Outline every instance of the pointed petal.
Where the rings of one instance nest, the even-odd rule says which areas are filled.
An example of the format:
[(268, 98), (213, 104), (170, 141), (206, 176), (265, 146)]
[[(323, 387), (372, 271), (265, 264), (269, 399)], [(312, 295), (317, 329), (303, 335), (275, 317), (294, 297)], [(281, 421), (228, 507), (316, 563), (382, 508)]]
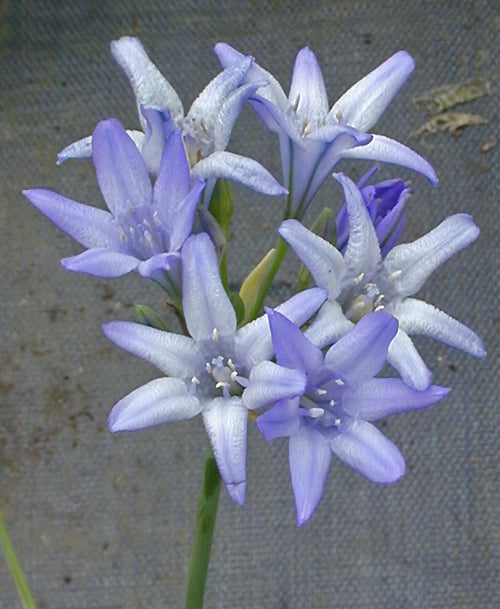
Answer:
[(210, 339), (215, 328), (220, 336), (232, 336), (236, 329), (236, 316), (232, 305), (225, 291), (221, 281), (218, 261), (215, 248), (207, 234), (199, 233), (188, 238), (182, 249), (182, 266), (183, 308), (187, 326), (191, 335), (196, 341)]
[(67, 146), (57, 154), (57, 165), (60, 165), (70, 159), (75, 159), (92, 158), (92, 136), (87, 136)]
[(327, 94), (322, 73), (315, 55), (307, 46), (299, 51), (296, 58), (294, 66), (289, 98), (291, 105), (296, 108), (296, 111), (306, 123), (315, 123), (323, 119), (328, 114), (328, 101)]
[(188, 379), (199, 374), (204, 365), (203, 360), (192, 339), (183, 335), (167, 332), (137, 323), (121, 321), (113, 321), (103, 325), (102, 329), (105, 336), (115, 344), (126, 351), (151, 363), (167, 376), (178, 377), (182, 379)]
[(168, 110), (178, 126), (180, 127), (184, 114), (181, 100), (173, 88), (150, 59), (140, 41), (136, 38), (125, 36), (111, 43), (111, 51), (114, 58), (125, 73), (133, 89), (141, 122), (145, 131), (146, 125), (140, 110), (141, 105), (148, 106), (153, 106)]
[(60, 229), (86, 248), (102, 248), (117, 249), (122, 245), (119, 238), (118, 230), (111, 214), (106, 211), (79, 203), (48, 190), (42, 189), (30, 189), (22, 192), (33, 205)]
[(64, 258), (60, 261), (64, 268), (69, 271), (83, 273), (98, 277), (105, 278), (118, 277), (128, 273), (137, 268), (141, 261), (134, 256), (120, 253), (115, 251), (99, 248), (92, 248), (76, 256)]
[(171, 233), (173, 221), (173, 214), (177, 212), (180, 205), (190, 191), (190, 167), (185, 150), (181, 131), (177, 130), (170, 135), (167, 141), (161, 158), (161, 162), (157, 178), (154, 187), (154, 200), (156, 208), (161, 221), (168, 229)]
[(349, 235), (344, 260), (351, 278), (357, 278), (362, 272), (367, 280), (372, 277), (380, 265), (381, 259), (379, 244), (376, 232), (367, 210), (362, 194), (353, 181), (343, 174), (334, 174), (334, 178), (343, 186), (349, 222)]
[(331, 345), (337, 341), (354, 327), (354, 323), (347, 318), (342, 310), (341, 306), (335, 301), (328, 300), (321, 308), (317, 316), (310, 326), (305, 330), (304, 335), (315, 345), (321, 349)]
[(293, 398), (304, 393), (306, 389), (307, 379), (304, 373), (300, 370), (295, 370), (285, 367), (279, 365), (269, 361), (265, 361), (258, 364), (251, 370), (250, 377), (250, 383), (243, 393), (243, 404), (251, 410), (255, 410), (265, 406), (269, 406), (280, 400)]
[(415, 294), (423, 285), (432, 272), (452, 256), (472, 243), (479, 235), (479, 229), (474, 223), (471, 216), (464, 214), (455, 214), (447, 218), (434, 229), (422, 237), (411, 243), (398, 245), (391, 250), (385, 260), (385, 269), (389, 275), (401, 270), (393, 284), (401, 296), (407, 296)]
[(357, 386), (374, 377), (382, 368), (386, 361), (388, 348), (397, 331), (398, 326), (396, 318), (382, 312), (367, 314), (358, 322), (354, 328), (330, 348), (325, 357), (325, 365), (339, 374), (348, 384)]
[(257, 427), (267, 441), (280, 437), (286, 437), (294, 435), (299, 431), (300, 418), (298, 413), (299, 403), (299, 398), (294, 399), (287, 399), (278, 401), (273, 407), (258, 417), (257, 422)]
[(319, 503), (324, 490), (331, 459), (331, 449), (320, 433), (303, 425), (298, 433), (290, 438), (289, 445), (289, 457), (292, 485), (295, 498), (298, 526), (302, 525), (309, 519)]
[(425, 159), (409, 148), (398, 142), (384, 136), (373, 134), (373, 138), (370, 143), (362, 146), (351, 148), (342, 152), (342, 158), (351, 159), (363, 159), (373, 161), (390, 163), (409, 168), (423, 175), (430, 181), (432, 185), (436, 185), (438, 181), (435, 171), (432, 167)]
[(338, 457), (353, 469), (373, 482), (386, 484), (395, 482), (405, 474), (405, 464), (404, 459), (398, 448), (375, 427), (370, 423), (358, 420), (352, 420), (344, 432), (329, 438), (331, 448)]
[(222, 398), (217, 398), (211, 401), (203, 410), (203, 420), (209, 437), (220, 474), (230, 496), (237, 504), (243, 505), (245, 501), (246, 479), (246, 449), (247, 427), (247, 410), (242, 406), (239, 398), (234, 397), (229, 400)]
[(170, 239), (170, 250), (175, 251), (180, 250), (184, 242), (191, 233), (193, 229), (194, 216), (199, 202), (206, 184), (201, 178), (196, 178), (193, 187), (185, 198), (181, 203), (178, 210), (174, 214), (175, 221), (172, 227)]
[(138, 266), (137, 270), (143, 277), (150, 278), (154, 278), (158, 271), (168, 271), (169, 269), (177, 267), (180, 262), (180, 254), (176, 253), (162, 253), (151, 257), (147, 260), (141, 262)]
[(389, 347), (387, 358), (388, 363), (392, 365), (399, 373), (403, 381), (411, 387), (421, 391), (425, 389), (432, 383), (432, 374), (421, 357), (408, 335), (403, 329), (399, 328), (395, 337)]
[(414, 61), (409, 54), (404, 51), (399, 51), (354, 85), (335, 103), (330, 112), (329, 118), (333, 118), (364, 131), (371, 129), (400, 90), (413, 71), (414, 67)]
[(411, 388), (400, 379), (392, 378), (375, 378), (368, 381), (354, 390), (349, 387), (342, 396), (342, 405), (345, 411), (353, 417), (367, 421), (374, 421), (395, 414), (428, 407), (442, 400), (449, 393), (450, 389), (434, 385), (430, 385), (427, 389), (420, 391)]
[(179, 379), (161, 378), (152, 381), (132, 392), (116, 404), (110, 414), (108, 421), (109, 428), (112, 432), (129, 431), (134, 431), (170, 422), (191, 418), (201, 412), (201, 406), (199, 400), (194, 396), (189, 394), (184, 382)]
[[(175, 129), (175, 124), (167, 111), (160, 108), (141, 106), (140, 110), (146, 122), (146, 132), (140, 144), (131, 137), (138, 148), (141, 152), (143, 159), (149, 172), (154, 174), (158, 174), (166, 139), (171, 132)], [(130, 136), (130, 132), (126, 133)]]
[(152, 194), (152, 187), (148, 172), (141, 155), (134, 143), (116, 119), (101, 121), (97, 126), (93, 135), (93, 156), (98, 184), (110, 211), (116, 216), (128, 212), (131, 207), (135, 208), (151, 204)]
[(241, 184), (257, 192), (272, 196), (281, 196), (287, 194), (287, 190), (283, 188), (269, 172), (255, 160), (232, 153), (223, 151), (219, 151), (211, 154), (197, 163), (192, 170), (192, 175), (207, 180), (211, 178), (225, 178)]
[[(244, 363), (248, 370), (256, 364), (262, 361), (273, 357), (274, 352), (267, 314), (258, 318), (238, 330), (235, 337), (235, 348), (238, 360)], [(284, 315), (294, 323), (300, 326), (308, 320), (318, 309), (326, 298), (326, 292), (319, 288), (313, 288), (299, 293), (274, 309)]]
[(344, 272), (344, 260), (339, 251), (332, 245), (317, 235), (307, 229), (297, 220), (291, 219), (283, 221), (280, 226), (278, 232), (290, 245), (296, 254), (308, 268), (317, 285), (327, 290), (329, 299), (334, 300), (341, 293), (341, 282)]
[(474, 356), (482, 358), (487, 355), (482, 342), (478, 335), (466, 326), (430, 304), (417, 299), (407, 298), (394, 308), (395, 313), (400, 323), (400, 327), (410, 335), (424, 335)]
[(312, 344), (303, 334), (298, 327), (287, 318), (278, 312), (268, 309), (267, 311), (276, 358), (277, 363), (281, 366), (302, 371), (308, 375), (312, 375), (317, 369), (323, 365), (323, 355), (320, 349)]

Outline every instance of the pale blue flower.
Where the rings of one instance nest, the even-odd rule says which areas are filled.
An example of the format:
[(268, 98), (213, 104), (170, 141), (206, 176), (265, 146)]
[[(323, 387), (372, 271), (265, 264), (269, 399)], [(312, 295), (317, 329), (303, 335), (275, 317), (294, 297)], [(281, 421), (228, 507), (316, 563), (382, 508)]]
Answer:
[(483, 357), (485, 353), (481, 339), (467, 327), (427, 302), (410, 297), (418, 292), (432, 272), (453, 255), (469, 245), (479, 236), (479, 229), (468, 214), (456, 214), (449, 217), (427, 234), (411, 243), (397, 245), (382, 259), (377, 235), (360, 192), (354, 183), (342, 173), (334, 176), (343, 185), (350, 225), (348, 241), (344, 256), (332, 245), (308, 230), (296, 220), (287, 220), (280, 225), (279, 233), (291, 246), (297, 255), (308, 268), (317, 285), (328, 290), (328, 299), (306, 333), (312, 342), (321, 347), (331, 344), (345, 334), (367, 313), (382, 309), (391, 314), (399, 321), (399, 329), (389, 348), (388, 360), (398, 371), (405, 382), (416, 389), (425, 389), (431, 382), (432, 376), (408, 335), (425, 335), (476, 357)]
[[(330, 464), (332, 452), (356, 471), (377, 483), (393, 483), (405, 473), (405, 461), (398, 448), (370, 422), (398, 413), (427, 407), (446, 397), (449, 389), (432, 385), (423, 391), (412, 390), (398, 378), (373, 378), (382, 368), (386, 360), (389, 345), (397, 331), (397, 321), (391, 316), (384, 313), (373, 313), (364, 317), (354, 328), (329, 349), (325, 355), (302, 334), (298, 327), (280, 313), (268, 311), (278, 371), (272, 378), (275, 383), (281, 372), (291, 386), (290, 372), (295, 373), (297, 386), (304, 385), (304, 389), (291, 398), (276, 401), (273, 406), (258, 418), (257, 426), (267, 440), (279, 437), (289, 437), (289, 464), (299, 526), (310, 518), (321, 498)], [(250, 374), (251, 384), (256, 376), (263, 385), (270, 381), (259, 363)]]
[(116, 277), (134, 270), (161, 283), (174, 298), (180, 290), (180, 249), (191, 232), (196, 207), (205, 184), (199, 177), (192, 181), (180, 130), (173, 132), (166, 143), (154, 188), (143, 159), (135, 145), (117, 120), (111, 119), (99, 123), (93, 134), (93, 156), (98, 184), (110, 212), (81, 204), (49, 190), (33, 189), (24, 191), (25, 197), (58, 227), (88, 249), (81, 254), (61, 260), (67, 270), (84, 273), (99, 277)]
[[(318, 189), (337, 163), (343, 158), (355, 158), (392, 163), (420, 172), (434, 184), (437, 182), (436, 174), (427, 161), (405, 146), (384, 136), (365, 133), (372, 128), (413, 71), (415, 61), (404, 51), (398, 52), (354, 85), (329, 109), (327, 95), (322, 73), (314, 53), (307, 46), (298, 53), (295, 63), (290, 91), (288, 99), (277, 80), (268, 72), (254, 62), (245, 76), (245, 82), (251, 83), (268, 82), (250, 97), (253, 107), (269, 129), (279, 134), (281, 150), (283, 181), (289, 192), (287, 217), (301, 218)], [(218, 43), (214, 49), (223, 67), (235, 65), (245, 56), (225, 43)]]
[[(114, 321), (103, 326), (104, 334), (117, 345), (157, 366), (166, 377), (154, 380), (134, 391), (116, 404), (109, 417), (109, 426), (113, 432), (132, 431), (172, 421), (191, 418), (201, 412), (221, 476), (232, 499), (242, 505), (245, 499), (246, 477), (246, 432), (248, 408), (292, 396), (303, 389), (303, 382), (294, 375), (280, 375), (273, 381), (273, 371), (279, 367), (269, 361), (264, 365), (270, 381), (254, 395), (251, 406), (245, 405), (245, 393), (252, 384), (248, 379), (254, 365), (273, 357), (273, 347), (267, 317), (263, 316), (238, 330), (234, 310), (221, 282), (215, 247), (205, 232), (189, 237), (182, 248), (182, 269), (183, 311), (190, 336), (183, 336), (131, 322)], [(316, 288), (297, 295), (277, 308), (300, 325), (310, 318), (324, 301), (326, 294), (324, 290)]]
[[(244, 78), (252, 63), (251, 58), (244, 58), (222, 72), (209, 83), (194, 102), (186, 116), (180, 99), (175, 90), (149, 58), (141, 42), (134, 37), (123, 37), (111, 43), (112, 54), (125, 73), (131, 84), (135, 95), (139, 116), (143, 131), (128, 131), (142, 154), (149, 171), (157, 174), (165, 143), (172, 130), (181, 129), (193, 176), (208, 180), (204, 198), (208, 202), (215, 178), (227, 178), (262, 193), (276, 196), (287, 194), (270, 173), (254, 160), (225, 151), (234, 124), (244, 103), (262, 83), (243, 84)], [(59, 153), (57, 162), (62, 163), (71, 158), (88, 158), (92, 156), (92, 135), (72, 144)]]

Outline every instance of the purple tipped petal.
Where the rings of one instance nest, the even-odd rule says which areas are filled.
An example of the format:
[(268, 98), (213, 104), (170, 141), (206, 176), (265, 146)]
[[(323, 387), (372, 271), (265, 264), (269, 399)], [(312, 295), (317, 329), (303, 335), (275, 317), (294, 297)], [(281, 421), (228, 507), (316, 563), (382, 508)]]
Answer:
[(243, 505), (245, 501), (246, 477), (246, 460), (247, 410), (242, 407), (240, 399), (235, 397), (229, 400), (218, 398), (212, 400), (203, 412), (203, 418), (206, 429), (211, 442), (214, 454), (221, 477), (231, 498), (239, 505)]
[(354, 328), (330, 348), (325, 357), (326, 366), (340, 374), (348, 384), (357, 386), (374, 377), (381, 369), (386, 361), (388, 348), (397, 331), (398, 324), (395, 318), (385, 313), (378, 312), (366, 315), (358, 322)]
[(344, 260), (339, 251), (332, 245), (317, 235), (307, 229), (298, 220), (290, 219), (283, 222), (279, 228), (279, 233), (290, 245), (296, 254), (308, 268), (317, 285), (328, 290), (329, 299), (335, 299), (341, 293), (341, 281), (344, 271)]
[(476, 357), (484, 357), (486, 353), (482, 342), (478, 335), (466, 326), (430, 304), (417, 299), (407, 298), (394, 308), (402, 329), (410, 335), (425, 335)]
[(389, 252), (385, 261), (385, 268), (389, 274), (401, 271), (394, 281), (394, 285), (400, 295), (407, 296), (415, 294), (423, 285), (432, 272), (452, 256), (472, 243), (479, 235), (479, 229), (474, 223), (471, 216), (464, 214), (456, 214), (447, 218), (434, 229), (422, 237), (411, 243), (398, 245)]
[(313, 123), (322, 119), (328, 112), (328, 100), (325, 86), (321, 70), (315, 55), (307, 46), (299, 51), (296, 57), (289, 96), (289, 100), (292, 106), (296, 108), (296, 112), (308, 123)]
[(148, 172), (141, 155), (134, 143), (116, 119), (109, 119), (98, 124), (93, 135), (93, 156), (97, 178), (101, 192), (111, 212), (116, 216), (129, 211), (130, 207), (135, 208), (145, 205), (150, 205), (152, 197), (152, 187)]
[(254, 410), (271, 405), (280, 400), (293, 398), (304, 393), (306, 389), (307, 379), (304, 373), (300, 370), (294, 370), (265, 360), (253, 368), (250, 374), (250, 384), (245, 390), (243, 396), (243, 404), (248, 408)]
[(280, 437), (288, 437), (296, 434), (299, 430), (300, 418), (298, 413), (299, 403), (298, 399), (279, 400), (276, 405), (258, 417), (257, 422), (257, 427), (267, 441)]
[(409, 168), (423, 175), (430, 181), (432, 185), (436, 185), (438, 181), (435, 171), (429, 163), (419, 155), (404, 145), (396, 141), (381, 135), (373, 135), (371, 142), (366, 145), (348, 149), (341, 153), (342, 158), (353, 159), (363, 159), (373, 161), (390, 163)]
[(399, 51), (370, 73), (355, 84), (335, 103), (330, 112), (330, 117), (364, 131), (370, 130), (397, 94), (414, 69), (414, 62), (410, 55), (404, 51)]
[(196, 341), (210, 339), (213, 335), (213, 330), (217, 329), (217, 334), (223, 336), (233, 335), (236, 329), (236, 316), (232, 305), (225, 291), (221, 281), (218, 262), (215, 248), (210, 239), (205, 233), (189, 236), (182, 249), (182, 264), (183, 306), (186, 321), (190, 334)]
[(92, 136), (87, 136), (67, 146), (57, 154), (57, 164), (60, 165), (70, 159), (75, 159), (92, 158)]
[(267, 310), (269, 321), (277, 363), (281, 366), (302, 371), (307, 374), (313, 374), (317, 369), (323, 365), (323, 355), (320, 349), (313, 345), (302, 333), (298, 327), (287, 318), (278, 312), (271, 310)]
[(432, 374), (421, 357), (408, 335), (403, 329), (399, 328), (397, 333), (390, 345), (387, 356), (387, 360), (399, 373), (403, 381), (411, 387), (421, 391), (425, 389), (432, 383)]
[(281, 186), (271, 174), (261, 165), (255, 160), (232, 153), (223, 151), (216, 151), (200, 161), (192, 168), (192, 175), (207, 180), (211, 178), (225, 178), (241, 184), (257, 192), (272, 196), (281, 196), (287, 194), (287, 190)]
[(356, 471), (369, 479), (373, 482), (385, 484), (395, 482), (405, 474), (405, 464), (404, 459), (398, 448), (373, 425), (365, 421), (353, 420), (344, 432), (329, 438), (331, 449), (339, 458)]
[(295, 498), (298, 526), (304, 524), (310, 517), (316, 508), (322, 496), (331, 460), (331, 449), (321, 434), (303, 425), (298, 433), (290, 438), (289, 445), (289, 457), (292, 485)]
[(188, 393), (185, 383), (179, 379), (161, 378), (152, 381), (132, 392), (116, 404), (110, 414), (108, 421), (109, 428), (112, 432), (129, 431), (134, 431), (170, 422), (191, 418), (201, 412), (201, 406), (198, 399)]
[(115, 344), (126, 351), (151, 363), (168, 376), (178, 377), (188, 379), (199, 374), (203, 367), (203, 360), (191, 338), (178, 334), (170, 333), (137, 323), (121, 321), (113, 321), (103, 325), (102, 329), (105, 336)]
[(430, 385), (427, 389), (420, 391), (412, 389), (401, 380), (393, 378), (373, 378), (354, 390), (349, 387), (342, 396), (342, 405), (345, 411), (351, 416), (368, 421), (374, 421), (395, 414), (428, 407), (442, 400), (449, 393), (450, 389), (434, 385)]
[(92, 276), (104, 278), (118, 277), (128, 273), (137, 268), (140, 262), (136, 257), (101, 248), (92, 248), (76, 256), (61, 259), (61, 263), (66, 270), (76, 272), (88, 274)]
[(59, 228), (85, 247), (90, 248), (108, 248), (113, 249), (119, 246), (120, 242), (118, 231), (111, 214), (103, 210), (82, 204), (66, 198), (54, 192), (43, 189), (31, 189), (22, 192), (34, 206)]

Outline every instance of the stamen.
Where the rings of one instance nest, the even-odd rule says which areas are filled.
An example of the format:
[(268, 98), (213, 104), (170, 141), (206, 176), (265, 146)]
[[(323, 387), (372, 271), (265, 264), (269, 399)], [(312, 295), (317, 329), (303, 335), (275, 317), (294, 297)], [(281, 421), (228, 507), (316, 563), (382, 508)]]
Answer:
[(217, 328), (214, 328), (211, 335), (211, 338), (214, 343), (217, 343), (218, 341), (218, 332)]
[(230, 376), (232, 381), (235, 382), (238, 376), (238, 372), (235, 370), (232, 371)]
[(393, 281), (398, 278), (402, 275), (402, 270), (397, 270), (393, 272), (388, 276), (389, 281)]
[(355, 277), (354, 281), (355, 285), (358, 285), (364, 279), (365, 273), (363, 272), (356, 277)]
[(338, 378), (334, 381), (337, 385), (341, 386), (345, 385), (345, 383), (342, 379)]
[(237, 370), (236, 369), (234, 364), (231, 358), (228, 358), (227, 363), (229, 368), (233, 371)]
[(321, 417), (324, 413), (324, 409), (319, 407), (314, 407), (309, 410), (309, 416), (314, 419)]
[(220, 381), (216, 383), (215, 387), (218, 388), (228, 387), (231, 385), (227, 382), (223, 381)]
[(331, 399), (329, 403), (330, 407), (334, 408), (332, 407), (334, 407), (336, 403), (334, 399)]
[(193, 376), (191, 380), (191, 383), (194, 384), (198, 385), (200, 384), (200, 380), (195, 376)]
[(322, 388), (317, 388), (319, 389), (316, 389), (315, 393), (320, 396), (325, 395), (327, 392), (327, 390)]
[(208, 374), (212, 374), (213, 369), (209, 362), (206, 362), (205, 367)]
[(334, 421), (334, 425), (335, 427), (339, 427), (341, 423), (341, 419), (340, 418), (336, 418)]

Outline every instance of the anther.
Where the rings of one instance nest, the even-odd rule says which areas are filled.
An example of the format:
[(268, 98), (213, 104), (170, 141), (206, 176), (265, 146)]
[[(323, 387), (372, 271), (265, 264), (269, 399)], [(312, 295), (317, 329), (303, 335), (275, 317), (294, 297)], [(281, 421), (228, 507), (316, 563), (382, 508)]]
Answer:
[(228, 358), (227, 363), (229, 368), (233, 371), (237, 370), (236, 369), (234, 364), (231, 358)]
[(315, 393), (320, 396), (325, 395), (327, 392), (327, 390), (322, 388), (317, 388), (319, 389), (316, 389)]
[(342, 379), (338, 378), (334, 381), (337, 385), (341, 386), (345, 385), (344, 381)]
[(362, 272), (356, 277), (355, 277), (354, 281), (355, 285), (358, 285), (360, 283), (361, 283), (364, 278), (365, 274), (366, 273)]
[(309, 409), (309, 416), (314, 419), (321, 417), (324, 413), (324, 409), (319, 407), (316, 407)]
[(213, 369), (209, 362), (206, 362), (205, 367), (208, 374), (211, 374), (213, 370)]
[(198, 385), (200, 384), (200, 380), (195, 376), (193, 376), (191, 380), (191, 383), (194, 384)]
[(217, 328), (214, 328), (211, 335), (211, 338), (214, 343), (217, 343), (218, 341), (218, 332)]
[(400, 277), (402, 274), (402, 270), (397, 270), (393, 272), (388, 276), (389, 281), (393, 281)]

